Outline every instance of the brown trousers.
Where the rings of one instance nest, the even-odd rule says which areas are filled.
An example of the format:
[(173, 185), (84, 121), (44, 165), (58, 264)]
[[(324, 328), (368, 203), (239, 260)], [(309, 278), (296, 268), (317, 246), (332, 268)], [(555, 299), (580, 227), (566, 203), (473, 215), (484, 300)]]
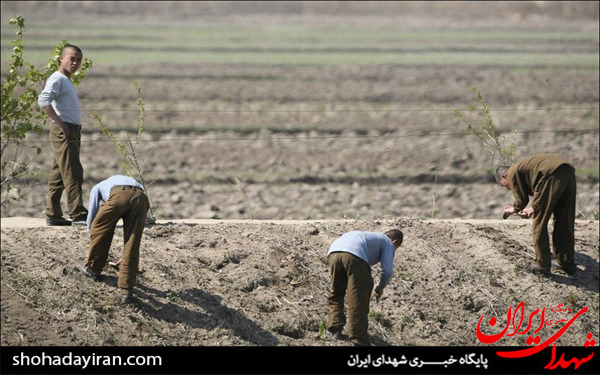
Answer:
[(124, 295), (130, 295), (136, 280), (139, 262), (139, 251), (146, 218), (149, 207), (149, 201), (143, 190), (132, 186), (118, 186), (111, 190), (110, 198), (99, 210), (91, 225), (90, 232), (90, 245), (87, 266), (88, 270), (94, 274), (100, 274), (106, 265), (109, 251), (117, 224), (119, 219), (123, 218), (124, 240), (124, 245), (121, 263), (119, 267), (118, 282), (119, 292)]
[(533, 221), (533, 233), (535, 250), (538, 266), (543, 269), (550, 270), (552, 255), (550, 251), (548, 224), (551, 216), (553, 215), (552, 251), (562, 268), (575, 269), (574, 250), (574, 241), (576, 206), (576, 183), (575, 170), (572, 166), (565, 164), (557, 168), (541, 186), (536, 187), (531, 205), (534, 210)]
[(328, 263), (331, 279), (331, 283), (328, 298), (329, 313), (327, 323), (327, 329), (332, 332), (341, 331), (347, 321), (344, 312), (344, 299), (346, 298), (347, 306), (348, 326), (347, 330), (352, 341), (368, 341), (368, 321), (369, 305), (374, 283), (368, 263), (352, 254), (344, 252), (335, 252), (328, 255)]
[(58, 218), (63, 216), (63, 212), (61, 206), (61, 199), (63, 191), (66, 190), (68, 212), (71, 219), (86, 215), (88, 211), (84, 206), (82, 197), (83, 169), (80, 159), (80, 149), (81, 137), (80, 126), (76, 126), (68, 123), (69, 133), (66, 138), (61, 128), (54, 123), (51, 128), (49, 137), (54, 157), (53, 165), (48, 180), (48, 191), (46, 199), (46, 216), (50, 218)]

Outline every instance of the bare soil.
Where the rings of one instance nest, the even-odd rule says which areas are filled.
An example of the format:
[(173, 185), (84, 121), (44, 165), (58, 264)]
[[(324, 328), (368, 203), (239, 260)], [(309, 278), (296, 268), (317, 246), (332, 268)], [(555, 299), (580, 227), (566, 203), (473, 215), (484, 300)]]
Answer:
[[(454, 113), (459, 110), (476, 125), (483, 117), (471, 114), (467, 107), (478, 103), (471, 88), (477, 86), (490, 108), (494, 123), (508, 147), (516, 131), (515, 160), (536, 153), (559, 153), (577, 167), (579, 219), (592, 219), (599, 206), (598, 161), (598, 73), (541, 70), (525, 73), (490, 67), (300, 67), (290, 68), (243, 65), (182, 66), (175, 73), (154, 65), (141, 69), (123, 68), (113, 73), (108, 67), (94, 68), (80, 89), (83, 109), (99, 113), (119, 140), (127, 142), (127, 136), (135, 139), (138, 111), (131, 82), (138, 79), (146, 109), (145, 128), (135, 147), (156, 219), (263, 219), (267, 220), (420, 217), (492, 219), (501, 217), (502, 207), (512, 200), (511, 194), (493, 183), (493, 170), (503, 162), (497, 154), (490, 154)], [(31, 137), (29, 143), (43, 148), (40, 157), (31, 150), (21, 150), (37, 177), (16, 184), (12, 193), (21, 200), (2, 208), (2, 217), (25, 216), (44, 218), (46, 180), (52, 161), (46, 134)], [(91, 117), (83, 126), (81, 158), (85, 173), (84, 199), (96, 182), (121, 171), (123, 158)]]
[[(584, 308), (588, 308), (558, 340), (559, 345), (582, 346), (588, 332), (598, 336), (598, 221), (577, 221), (576, 260), (580, 272), (574, 279), (555, 268), (550, 280), (532, 273), (529, 259), (532, 254), (530, 220), (422, 220), (406, 218), (391, 220), (253, 221), (184, 220), (163, 222), (147, 227), (143, 237), (140, 271), (136, 289), (137, 303), (123, 306), (115, 301), (116, 272), (108, 267), (103, 282), (92, 282), (73, 268), (85, 260), (89, 239), (85, 227), (45, 227), (40, 219), (4, 218), (2, 223), (2, 345), (65, 346), (337, 346), (349, 344), (319, 333), (326, 318), (328, 278), (325, 256), (329, 244), (342, 233), (351, 230), (383, 231), (398, 227), (405, 232), (405, 242), (396, 255), (393, 278), (380, 303), (372, 302), (370, 317), (371, 343), (380, 346), (479, 346), (476, 330), (480, 317), (505, 319), (508, 308), (524, 302), (527, 315), (536, 309), (547, 308), (547, 318), (557, 321), (563, 313), (549, 311), (561, 304), (569, 307), (574, 314)], [(118, 229), (110, 256), (113, 261), (119, 258), (122, 244), (122, 231)], [(526, 345), (522, 335), (501, 338), (500, 345)], [(543, 341), (555, 333), (562, 325), (549, 325), (539, 332)], [(376, 279), (381, 269), (376, 266), (373, 271)]]

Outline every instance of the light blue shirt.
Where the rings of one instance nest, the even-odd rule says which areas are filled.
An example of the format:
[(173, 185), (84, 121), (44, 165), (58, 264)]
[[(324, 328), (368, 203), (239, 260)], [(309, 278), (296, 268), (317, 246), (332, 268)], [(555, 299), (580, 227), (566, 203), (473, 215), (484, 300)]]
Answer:
[(48, 78), (44, 88), (38, 97), (38, 105), (42, 108), (51, 105), (58, 116), (65, 122), (81, 125), (81, 114), (78, 97), (74, 85), (68, 77), (57, 70)]
[(344, 234), (333, 242), (330, 247), (327, 254), (338, 251), (350, 253), (364, 260), (371, 266), (381, 262), (382, 272), (378, 288), (382, 290), (389, 282), (393, 273), (393, 262), (396, 248), (391, 239), (384, 234), (379, 232), (351, 231)]
[(141, 184), (131, 177), (123, 175), (115, 175), (102, 181), (94, 186), (91, 191), (89, 201), (87, 221), (88, 232), (91, 228), (91, 224), (96, 216), (102, 202), (106, 202), (110, 197), (111, 189), (115, 186), (123, 185), (128, 186), (136, 186), (142, 188)]

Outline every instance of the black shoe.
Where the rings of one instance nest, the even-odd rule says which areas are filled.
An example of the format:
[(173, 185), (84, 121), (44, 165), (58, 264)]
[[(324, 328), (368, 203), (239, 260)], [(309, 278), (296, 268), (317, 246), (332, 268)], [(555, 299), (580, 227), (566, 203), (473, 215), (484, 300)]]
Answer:
[(528, 265), (526, 267), (527, 270), (532, 273), (536, 275), (542, 276), (547, 278), (551, 277), (551, 272), (550, 268), (546, 269), (545, 268), (541, 268), (535, 260), (536, 259), (531, 258), (529, 261)]
[(532, 273), (546, 278), (550, 278), (551, 276), (552, 275), (550, 270), (549, 269), (535, 268), (532, 271)]
[(354, 346), (371, 346), (370, 342), (368, 340), (356, 339), (352, 339), (351, 341)]
[(87, 277), (91, 278), (94, 281), (101, 281), (103, 277), (101, 274), (97, 275), (93, 274), (88, 271), (84, 265), (80, 265), (76, 267), (76, 269)]
[(561, 267), (562, 270), (567, 274), (572, 277), (576, 275), (578, 270), (577, 267)]
[(74, 221), (87, 221), (87, 217), (88, 215), (87, 213), (83, 213), (78, 215), (71, 219)]
[(348, 336), (342, 333), (342, 331), (336, 331), (332, 332), (330, 331), (331, 338), (337, 340), (348, 340), (349, 338)]
[(125, 295), (118, 293), (117, 294), (117, 295), (120, 300), (123, 304), (129, 304), (134, 302), (134, 299), (132, 295)]
[(72, 225), (71, 221), (65, 219), (61, 217), (59, 218), (47, 218), (46, 221), (46, 225), (49, 226), (70, 226)]
[(72, 219), (73, 222), (71, 223), (74, 225), (86, 225), (87, 223), (87, 214), (80, 214), (73, 218)]

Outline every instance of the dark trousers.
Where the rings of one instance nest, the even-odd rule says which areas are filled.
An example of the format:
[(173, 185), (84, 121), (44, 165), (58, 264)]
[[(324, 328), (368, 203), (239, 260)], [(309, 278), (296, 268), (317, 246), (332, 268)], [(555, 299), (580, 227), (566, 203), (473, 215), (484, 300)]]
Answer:
[(369, 305), (374, 283), (368, 263), (352, 254), (344, 252), (335, 252), (328, 255), (328, 263), (331, 279), (331, 283), (328, 298), (329, 313), (327, 323), (327, 329), (332, 332), (341, 331), (347, 321), (344, 312), (344, 298), (347, 303), (348, 331), (351, 341), (368, 341), (368, 321)]
[(91, 225), (90, 232), (90, 245), (87, 266), (88, 270), (94, 274), (100, 274), (106, 265), (109, 251), (117, 224), (119, 219), (123, 219), (124, 239), (124, 245), (121, 262), (119, 267), (118, 282), (119, 292), (124, 295), (130, 295), (136, 280), (139, 263), (139, 251), (146, 218), (149, 207), (149, 201), (143, 190), (132, 186), (118, 186), (111, 190), (110, 198), (99, 210)]
[(575, 268), (574, 251), (574, 241), (576, 206), (576, 183), (575, 170), (572, 166), (565, 164), (557, 168), (541, 186), (536, 187), (531, 206), (534, 210), (533, 221), (533, 233), (535, 250), (538, 266), (543, 269), (550, 270), (552, 255), (550, 251), (548, 224), (552, 214), (553, 216), (552, 251), (561, 267), (571, 270)]
[(53, 124), (51, 128), (49, 137), (54, 157), (53, 165), (48, 180), (48, 191), (46, 199), (46, 216), (50, 218), (58, 218), (63, 216), (63, 212), (61, 206), (61, 199), (63, 191), (66, 190), (68, 213), (72, 220), (81, 216), (86, 216), (88, 212), (83, 203), (82, 195), (83, 173), (83, 168), (80, 161), (80, 151), (81, 135), (80, 126), (71, 124), (66, 124), (69, 128), (69, 133), (67, 137), (58, 125)]

